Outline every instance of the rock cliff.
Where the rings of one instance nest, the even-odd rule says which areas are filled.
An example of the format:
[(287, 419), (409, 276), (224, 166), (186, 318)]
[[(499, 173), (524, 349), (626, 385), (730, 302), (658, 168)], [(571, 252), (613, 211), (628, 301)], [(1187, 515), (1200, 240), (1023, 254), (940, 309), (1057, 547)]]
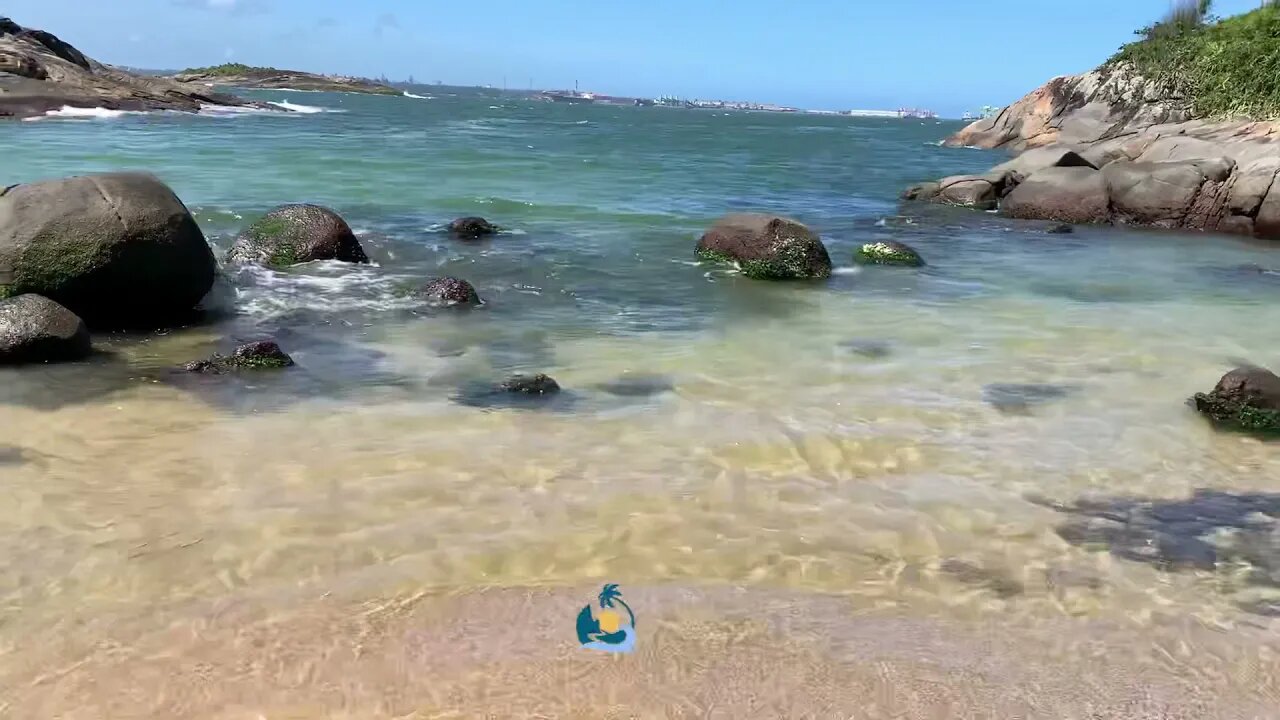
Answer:
[(0, 117), (33, 117), (66, 106), (82, 108), (104, 108), (118, 110), (169, 110), (196, 112), (203, 106), (243, 106), (258, 105), (233, 96), (161, 78), (143, 77), (97, 62), (54, 35), (45, 31), (25, 28), (4, 17), (0, 17)]

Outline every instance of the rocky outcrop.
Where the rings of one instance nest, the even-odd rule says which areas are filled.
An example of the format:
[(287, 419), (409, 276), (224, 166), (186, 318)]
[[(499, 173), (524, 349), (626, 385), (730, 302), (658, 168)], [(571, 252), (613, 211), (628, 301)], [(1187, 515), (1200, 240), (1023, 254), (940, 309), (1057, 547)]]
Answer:
[(109, 173), (13, 186), (0, 192), (0, 297), (37, 292), (69, 308), (95, 328), (154, 327), (187, 319), (212, 286), (217, 266), (209, 246), (189, 211), (165, 184), (147, 173)]
[(29, 118), (66, 107), (148, 111), (161, 110), (196, 112), (206, 105), (269, 107), (232, 96), (161, 78), (140, 76), (96, 62), (51, 33), (22, 27), (7, 18), (0, 17), (0, 117)]
[(403, 95), (402, 91), (374, 81), (356, 77), (322, 75), (300, 71), (248, 66), (241, 64), (225, 64), (213, 67), (188, 69), (171, 77), (173, 81), (187, 86), (247, 88), (256, 89), (277, 89), (393, 95)]
[(0, 365), (7, 365), (76, 360), (86, 357), (91, 351), (90, 334), (83, 320), (66, 308), (47, 298), (32, 293), (0, 301)]
[(500, 228), (481, 217), (464, 217), (453, 220), (449, 227), (450, 234), (456, 238), (464, 240), (474, 240), (498, 233)]
[(209, 359), (188, 363), (184, 368), (187, 372), (211, 374), (222, 374), (242, 370), (280, 369), (295, 365), (293, 359), (279, 347), (275, 341), (264, 340), (248, 343), (237, 347), (230, 356), (215, 354)]
[(993, 117), (973, 124), (945, 141), (950, 144), (1026, 151), (982, 175), (960, 176), (908, 187), (902, 198), (988, 210), (997, 207), (1002, 215), (1015, 218), (1212, 231), (1280, 239), (1280, 192), (1275, 181), (1280, 169), (1280, 124), (1248, 121), (1218, 122), (1187, 119), (1189, 112), (1183, 100), (1162, 98), (1155, 87), (1123, 67), (1108, 67), (1080, 76), (1056, 79)]
[(1216, 425), (1224, 429), (1267, 435), (1280, 436), (1280, 377), (1265, 369), (1257, 367), (1240, 367), (1224, 375), (1211, 392), (1196, 394), (1192, 399), (1193, 405)]
[(1191, 119), (1190, 105), (1183, 99), (1166, 97), (1157, 84), (1139, 76), (1127, 64), (1104, 67), (1081, 75), (1057, 77), (991, 117), (977, 121), (946, 140), (945, 145), (1005, 149), (1017, 151), (1059, 143), (1089, 144), (1133, 134), (1153, 125), (1180, 122)]
[(429, 302), (435, 305), (446, 306), (460, 306), (465, 307), (479, 305), (481, 301), (474, 287), (466, 281), (458, 278), (451, 277), (433, 278), (421, 289), (420, 294)]
[(786, 279), (825, 278), (831, 275), (831, 261), (828, 253), (817, 234), (799, 222), (775, 216), (752, 214), (737, 214), (724, 217), (704, 234), (697, 245), (696, 253), (700, 259), (735, 263), (746, 277), (761, 279)]
[(228, 254), (230, 262), (262, 264), (277, 268), (320, 260), (334, 260), (356, 263), (368, 263), (368, 257), (348, 224), (336, 212), (321, 206), (309, 204), (289, 204), (273, 209), (238, 236)]
[(560, 386), (554, 379), (544, 374), (530, 375), (516, 375), (509, 378), (499, 386), (499, 390), (508, 393), (539, 396), (556, 394), (560, 392)]

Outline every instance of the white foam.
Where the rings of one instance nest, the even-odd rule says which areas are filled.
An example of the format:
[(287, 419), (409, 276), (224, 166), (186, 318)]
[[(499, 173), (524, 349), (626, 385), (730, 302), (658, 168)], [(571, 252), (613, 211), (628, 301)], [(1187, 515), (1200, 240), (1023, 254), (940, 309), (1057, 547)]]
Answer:
[(139, 111), (130, 111), (114, 110), (100, 107), (94, 108), (83, 108), (68, 106), (63, 106), (61, 109), (47, 111), (43, 117), (26, 118), (26, 120), (37, 120), (45, 118), (82, 119), (115, 119), (130, 114), (143, 114)]
[(341, 112), (343, 111), (319, 107), (293, 103), (285, 101), (279, 102), (268, 102), (270, 105), (297, 113), (302, 114), (313, 114), (333, 112)]
[(408, 98), (429, 100), (435, 97), (429, 96), (417, 95), (404, 90), (403, 96)]

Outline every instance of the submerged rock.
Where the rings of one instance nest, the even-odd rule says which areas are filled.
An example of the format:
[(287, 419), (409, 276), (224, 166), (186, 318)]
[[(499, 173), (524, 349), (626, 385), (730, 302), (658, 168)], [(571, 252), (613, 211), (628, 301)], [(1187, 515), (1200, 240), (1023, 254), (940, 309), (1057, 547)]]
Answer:
[(514, 393), (530, 395), (550, 395), (560, 392), (560, 387), (554, 379), (544, 374), (537, 374), (532, 376), (522, 375), (516, 375), (509, 378), (499, 386), (502, 391), (509, 393)]
[(190, 363), (183, 368), (188, 372), (220, 374), (238, 370), (278, 369), (294, 365), (292, 358), (282, 350), (276, 342), (267, 340), (248, 343), (237, 347), (229, 357), (216, 354), (209, 359)]
[(152, 175), (140, 173), (111, 173), (16, 185), (0, 191), (0, 297), (36, 292), (66, 307), (95, 328), (154, 327), (185, 320), (213, 285), (217, 263), (200, 229), (185, 206), (166, 185)]
[(465, 217), (456, 219), (450, 223), (449, 230), (450, 234), (459, 239), (468, 240), (473, 240), (499, 233), (500, 228), (481, 217)]
[(1064, 223), (1059, 223), (1050, 226), (1044, 231), (1049, 234), (1070, 234), (1074, 233), (1074, 228), (1072, 225)]
[(243, 263), (256, 263), (278, 268), (319, 260), (334, 260), (356, 263), (368, 263), (368, 257), (346, 221), (335, 212), (327, 208), (310, 204), (291, 204), (275, 208), (253, 224), (237, 237), (228, 255), (229, 261)]
[(723, 217), (699, 239), (696, 252), (700, 259), (736, 263), (745, 276), (758, 279), (790, 279), (825, 278), (831, 276), (831, 262), (828, 252), (817, 235), (804, 225), (796, 221), (776, 216), (756, 214), (737, 214)]
[(472, 306), (481, 304), (481, 300), (473, 286), (467, 281), (452, 277), (433, 278), (420, 290), (420, 294), (427, 298), (432, 304), (448, 306)]
[(83, 320), (66, 308), (47, 298), (33, 294), (25, 294), (18, 297), (0, 300), (0, 365), (6, 365), (77, 360), (85, 357), (91, 353), (91, 340), (89, 332)]
[(855, 254), (855, 261), (864, 264), (875, 264), (909, 266), (917, 267), (925, 264), (924, 260), (915, 249), (903, 243), (895, 241), (878, 241), (863, 244)]
[(1062, 385), (1033, 383), (1029, 384), (1015, 383), (994, 383), (983, 387), (983, 400), (999, 411), (1010, 414), (1027, 414), (1033, 406), (1065, 397), (1075, 391), (1074, 387)]
[(639, 374), (627, 374), (602, 384), (598, 386), (602, 391), (618, 397), (648, 397), (672, 391), (675, 387), (670, 377), (661, 375)]
[(869, 339), (853, 339), (840, 344), (846, 349), (855, 354), (871, 359), (881, 359), (889, 356), (892, 352), (892, 346), (888, 342), (879, 340)]
[(1246, 366), (1235, 369), (1223, 376), (1212, 392), (1196, 394), (1192, 399), (1193, 405), (1216, 425), (1224, 429), (1267, 435), (1280, 435), (1280, 377), (1263, 368)]

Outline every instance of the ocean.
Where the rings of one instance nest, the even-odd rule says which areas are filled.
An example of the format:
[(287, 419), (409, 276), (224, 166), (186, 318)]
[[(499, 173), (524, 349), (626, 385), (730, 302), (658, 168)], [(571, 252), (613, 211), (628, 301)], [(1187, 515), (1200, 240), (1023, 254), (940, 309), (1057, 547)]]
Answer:
[[(0, 126), (2, 184), (125, 168), (153, 172), (178, 192), (221, 258), (238, 231), (278, 203), (311, 202), (334, 207), (352, 225), (373, 262), (366, 267), (320, 262), (280, 271), (227, 267), (208, 304), (221, 312), (207, 324), (157, 333), (95, 336), (98, 355), (84, 362), (0, 372), (0, 717), (832, 717), (853, 708), (868, 717), (1115, 716), (1254, 717), (1280, 683), (1280, 455), (1276, 445), (1213, 430), (1184, 403), (1241, 361), (1280, 368), (1280, 264), (1274, 246), (1239, 238), (1095, 227), (1064, 235), (987, 213), (898, 203), (908, 183), (990, 168), (1003, 154), (938, 145), (960, 122), (543, 103), (493, 91), (417, 88), (410, 97), (258, 91), (247, 94), (300, 112), (202, 115), (75, 113)], [(751, 210), (794, 216), (821, 234), (837, 269), (829, 281), (759, 282), (693, 257), (697, 237), (723, 213)], [(624, 658), (593, 655), (573, 642), (574, 613), (605, 583), (619, 583), (638, 618), (636, 652)], [(298, 361), (286, 372), (210, 378), (177, 372), (183, 363), (269, 336)], [(565, 391), (548, 404), (504, 406), (477, 390), (516, 372), (551, 374)], [(408, 291), (439, 274), (470, 280), (486, 303), (470, 311), (423, 308)], [(908, 242), (928, 261), (922, 269), (855, 266), (854, 249), (874, 239)], [(484, 215), (504, 231), (479, 243), (451, 239), (446, 224), (462, 215)]]

